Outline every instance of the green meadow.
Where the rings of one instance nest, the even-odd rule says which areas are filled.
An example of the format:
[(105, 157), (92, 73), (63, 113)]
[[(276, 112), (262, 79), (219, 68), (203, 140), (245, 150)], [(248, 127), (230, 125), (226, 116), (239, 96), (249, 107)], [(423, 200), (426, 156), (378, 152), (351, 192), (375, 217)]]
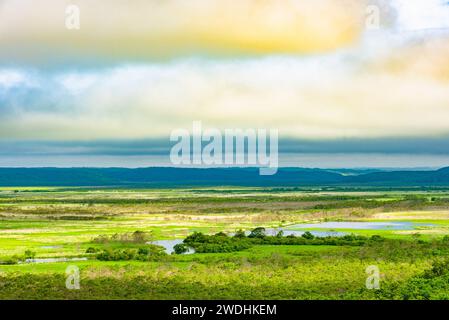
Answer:
[[(0, 299), (447, 299), (449, 295), (449, 189), (407, 189), (399, 190), (319, 188), (239, 188), (235, 187), (167, 189), (61, 188), (0, 188)], [(161, 240), (183, 240), (194, 232), (210, 236), (220, 233), (222, 238), (210, 237), (214, 243), (198, 244), (203, 253), (171, 254), (154, 243)], [(249, 233), (256, 228), (279, 231), (287, 230), (300, 232), (287, 239), (287, 235), (264, 235), (254, 238), (232, 236), (239, 230)], [(320, 238), (306, 239), (300, 234), (305, 231), (360, 236), (359, 240), (342, 241), (336, 237), (324, 242)], [(67, 266), (77, 266), (80, 272), (80, 289), (66, 289)], [(379, 288), (369, 289), (366, 285), (369, 265), (379, 269)], [(388, 227), (351, 228), (341, 222), (382, 223)], [(331, 223), (328, 229), (319, 223)]]

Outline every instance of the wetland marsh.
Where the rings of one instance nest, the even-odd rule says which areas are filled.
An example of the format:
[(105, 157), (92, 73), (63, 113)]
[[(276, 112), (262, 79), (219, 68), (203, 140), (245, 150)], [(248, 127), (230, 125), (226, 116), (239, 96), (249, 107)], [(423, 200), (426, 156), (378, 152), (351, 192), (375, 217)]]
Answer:
[[(265, 299), (437, 299), (449, 297), (449, 270), (445, 262), (449, 252), (449, 192), (444, 189), (385, 191), (381, 190), (270, 188), (201, 188), (179, 189), (35, 188), (1, 188), (0, 196), (0, 299)], [(222, 233), (233, 247), (222, 251), (217, 247), (214, 252), (183, 254), (170, 254), (174, 247), (194, 232), (206, 235)], [(265, 228), (267, 239), (274, 238), (282, 230), (283, 241), (252, 242), (248, 245), (240, 245), (234, 240), (236, 232), (249, 233), (258, 227)], [(381, 276), (381, 290), (365, 289), (366, 268), (371, 265), (378, 266)], [(69, 290), (65, 287), (66, 269), (71, 264), (80, 269), (80, 290)], [(352, 243), (338, 240), (349, 236), (383, 240)], [(317, 241), (301, 240), (305, 232), (310, 232)], [(439, 264), (444, 266), (432, 277), (428, 276)]]

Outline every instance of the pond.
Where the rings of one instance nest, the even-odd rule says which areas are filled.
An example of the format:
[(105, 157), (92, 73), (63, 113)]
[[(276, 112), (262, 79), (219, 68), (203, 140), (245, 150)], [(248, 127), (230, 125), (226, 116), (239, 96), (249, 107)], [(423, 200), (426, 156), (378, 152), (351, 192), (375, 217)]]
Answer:
[[(308, 231), (317, 237), (326, 237), (330, 236), (335, 237), (343, 236), (348, 234), (348, 232), (336, 231), (339, 229), (368, 230), (413, 230), (419, 227), (429, 227), (434, 226), (433, 224), (419, 223), (404, 221), (378, 222), (349, 222), (340, 221), (336, 222), (305, 223), (276, 228), (266, 228), (266, 235), (273, 236), (282, 230), (284, 236), (294, 235), (295, 236), (300, 236)], [(174, 247), (176, 244), (183, 243), (183, 239), (175, 239), (171, 240), (163, 240), (153, 241), (149, 243), (164, 247), (166, 252), (170, 254), (174, 251)], [(191, 247), (186, 254), (191, 254), (195, 252)], [(323, 231), (311, 230), (311, 229), (328, 229)], [(249, 235), (252, 231), (245, 231), (245, 235)], [(229, 236), (233, 236), (235, 233), (229, 233)]]
[(45, 246), (41, 246), (42, 249), (59, 249), (63, 247), (60, 245), (47, 245)]
[(329, 222), (311, 223), (297, 224), (289, 226), (288, 229), (343, 229), (366, 230), (414, 230), (419, 227), (428, 227), (435, 226), (432, 224), (419, 223), (404, 221), (392, 221), (390, 222)]
[[(171, 240), (160, 240), (149, 242), (151, 244), (158, 245), (164, 247), (167, 254), (169, 254), (173, 253), (174, 249), (174, 246), (178, 244), (183, 243), (183, 239), (175, 239)], [(195, 252), (193, 248), (189, 248), (189, 250), (184, 254), (191, 254)]]
[[(299, 236), (303, 235), (306, 231), (306, 230), (302, 231), (298, 230), (293, 230), (290, 228), (294, 226), (288, 226), (290, 227), (276, 228), (267, 228), (266, 230), (266, 234), (270, 236), (274, 236), (278, 234), (278, 232), (282, 230), (283, 232), (283, 236), (288, 236), (290, 235)], [(317, 237), (326, 237), (330, 236), (334, 237), (343, 236), (347, 234), (348, 233), (329, 230), (331, 231), (310, 231), (310, 233)], [(250, 234), (250, 232), (247, 233)]]
[[(172, 254), (174, 250), (174, 246), (178, 244), (183, 243), (183, 239), (175, 239), (171, 240), (158, 240), (147, 243), (157, 245), (164, 247), (167, 254)], [(281, 229), (284, 233), (284, 236), (293, 235), (297, 236), (301, 236), (306, 231), (290, 230), (287, 228), (266, 228), (266, 235), (276, 235)], [(317, 237), (338, 236), (342, 236), (347, 234), (343, 232), (331, 231), (311, 231), (312, 234)], [(191, 254), (195, 253), (195, 249), (191, 248), (184, 254)], [(250, 233), (250, 231), (245, 232), (248, 236)], [(233, 233), (230, 233), (229, 236), (233, 236)]]
[(84, 261), (89, 260), (86, 258), (35, 258), (31, 259), (27, 259), (24, 261), (19, 262), (19, 264), (28, 263), (48, 263), (61, 262), (80, 261)]

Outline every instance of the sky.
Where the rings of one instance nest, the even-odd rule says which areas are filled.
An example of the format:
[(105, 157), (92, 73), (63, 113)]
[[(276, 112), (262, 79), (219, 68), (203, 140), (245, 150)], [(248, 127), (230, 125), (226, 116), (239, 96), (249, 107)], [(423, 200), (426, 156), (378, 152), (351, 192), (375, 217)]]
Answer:
[[(0, 166), (132, 166), (169, 165), (170, 132), (178, 128), (192, 128), (192, 121), (201, 121), (206, 128), (270, 128), (280, 130), (280, 165), (311, 167), (441, 167), (449, 164), (449, 2), (444, 0), (188, 0), (95, 0), (39, 0), (0, 0)], [(80, 29), (68, 29), (65, 24), (67, 6), (73, 4), (80, 8)]]

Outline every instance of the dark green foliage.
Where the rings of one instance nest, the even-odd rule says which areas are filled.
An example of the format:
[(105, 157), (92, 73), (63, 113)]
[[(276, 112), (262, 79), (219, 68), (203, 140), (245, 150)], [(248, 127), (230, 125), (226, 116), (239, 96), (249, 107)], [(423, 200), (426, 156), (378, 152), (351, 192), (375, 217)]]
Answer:
[(238, 229), (234, 235), (235, 238), (245, 238), (246, 236), (244, 231), (240, 229), (239, 230)]
[(128, 243), (143, 244), (150, 241), (152, 237), (150, 233), (141, 231), (136, 231), (132, 233), (114, 234), (110, 236), (106, 235), (101, 235), (93, 239), (92, 242), (97, 243), (105, 244), (108, 243)]
[(219, 253), (230, 252), (241, 251), (247, 249), (251, 247), (251, 245), (249, 242), (235, 241), (229, 241), (231, 242), (221, 243), (196, 243), (192, 246), (195, 250), (195, 252), (200, 253)]
[(214, 235), (217, 237), (228, 237), (228, 235), (227, 234), (223, 232), (220, 232)]
[(98, 253), (96, 256), (97, 259), (103, 261), (113, 261), (132, 260), (149, 261), (153, 261), (158, 260), (166, 256), (165, 250), (163, 247), (154, 245), (147, 245), (149, 246), (139, 248), (121, 249), (105, 249)]
[(36, 253), (30, 250), (26, 250), (24, 253), (24, 259), (33, 259), (36, 255)]
[(199, 232), (195, 232), (193, 233), (184, 239), (184, 243), (188, 243), (186, 244), (193, 243), (201, 243), (206, 242), (209, 237)]
[(91, 254), (92, 253), (96, 253), (98, 250), (96, 248), (90, 247), (86, 250), (86, 253)]
[(444, 259), (446, 260), (437, 260), (433, 262), (432, 268), (426, 271), (423, 275), (424, 278), (433, 278), (442, 276), (448, 273), (449, 273), (449, 259)]
[(374, 235), (370, 237), (370, 240), (373, 241), (382, 241), (386, 238), (384, 238), (378, 235)]
[(140, 255), (148, 255), (150, 254), (150, 250), (148, 248), (144, 247), (140, 248), (138, 248), (138, 250), (137, 254)]
[(315, 238), (315, 236), (311, 233), (308, 231), (306, 231), (303, 235), (302, 233), (302, 237), (306, 239), (311, 240)]
[(184, 239), (184, 243), (190, 247), (194, 248), (196, 253), (210, 253), (229, 252), (240, 251), (249, 248), (251, 245), (248, 240), (243, 234), (238, 237), (228, 237), (225, 233), (220, 233), (211, 236), (205, 235), (201, 233), (196, 232)]
[(248, 237), (251, 238), (262, 238), (266, 236), (266, 232), (265, 228), (261, 227), (256, 227), (258, 228), (253, 229)]
[(177, 244), (173, 247), (175, 255), (176, 254), (183, 254), (189, 251), (189, 249), (187, 245), (180, 243), (178, 244)]
[(254, 245), (324, 245), (347, 246), (361, 246), (370, 242), (377, 241), (381, 241), (385, 238), (378, 236), (373, 239), (364, 236), (348, 235), (341, 237), (315, 237), (310, 232), (306, 232), (300, 237), (295, 237), (293, 234), (283, 238), (283, 233), (281, 232), (274, 236), (265, 236), (265, 228), (255, 228), (247, 238), (242, 231), (238, 236), (229, 237), (222, 233), (211, 235), (206, 235), (196, 232), (188, 236), (183, 242), (190, 247), (194, 248), (196, 253), (214, 253), (239, 251), (247, 249)]

